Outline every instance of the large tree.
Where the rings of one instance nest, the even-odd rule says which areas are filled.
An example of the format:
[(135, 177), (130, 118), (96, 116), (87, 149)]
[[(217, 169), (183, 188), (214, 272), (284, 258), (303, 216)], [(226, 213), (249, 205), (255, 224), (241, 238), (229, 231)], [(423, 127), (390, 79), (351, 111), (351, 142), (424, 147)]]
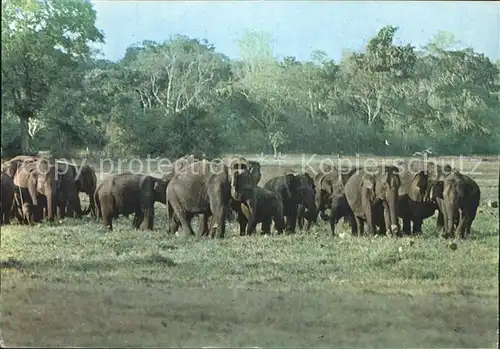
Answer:
[(29, 152), (29, 128), (30, 120), (37, 117), (53, 91), (58, 88), (67, 87), (75, 82), (75, 73), (80, 71), (79, 67), (82, 62), (90, 56), (92, 52), (90, 46), (91, 42), (103, 42), (103, 34), (95, 27), (96, 13), (89, 1), (79, 0), (9, 0), (2, 3), (2, 93), (3, 107), (19, 117), (21, 128), (21, 148), (24, 153)]

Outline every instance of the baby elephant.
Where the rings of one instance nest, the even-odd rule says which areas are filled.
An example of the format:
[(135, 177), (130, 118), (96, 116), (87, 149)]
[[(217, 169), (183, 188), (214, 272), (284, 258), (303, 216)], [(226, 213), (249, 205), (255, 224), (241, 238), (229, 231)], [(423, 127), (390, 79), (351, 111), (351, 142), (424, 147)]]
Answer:
[(166, 186), (164, 182), (151, 176), (141, 174), (123, 173), (112, 176), (104, 180), (98, 187), (94, 195), (96, 206), (104, 221), (104, 225), (111, 231), (113, 218), (117, 218), (119, 214), (126, 215), (134, 213), (133, 227), (138, 229), (146, 217), (146, 221), (147, 229), (152, 230), (154, 218), (154, 205), (155, 201), (165, 202), (165, 192)]
[[(262, 223), (261, 229), (263, 234), (269, 234), (271, 230), (271, 223), (274, 221), (275, 228), (280, 235), (285, 227), (285, 223), (283, 213), (283, 206), (281, 198), (274, 192), (258, 186), (255, 187), (256, 209), (255, 219), (257, 224)], [(248, 221), (249, 211), (246, 205), (242, 203), (238, 203), (236, 208), (233, 202), (233, 208), (237, 213), (240, 226), (240, 235), (245, 235), (246, 227)]]

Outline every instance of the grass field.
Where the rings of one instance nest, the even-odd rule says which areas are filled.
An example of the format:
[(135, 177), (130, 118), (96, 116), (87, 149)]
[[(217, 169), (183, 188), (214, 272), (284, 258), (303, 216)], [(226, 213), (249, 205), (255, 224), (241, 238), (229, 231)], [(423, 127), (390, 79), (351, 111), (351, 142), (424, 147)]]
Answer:
[[(323, 221), (311, 231), (276, 237), (232, 237), (222, 240), (184, 240), (166, 235), (164, 206), (158, 203), (154, 231), (136, 231), (130, 228), (132, 219), (119, 218), (113, 232), (108, 232), (99, 224), (86, 217), (81, 220), (68, 219), (50, 224), (28, 227), (15, 224), (1, 228), (1, 248), (2, 336), (6, 346), (139, 346), (188, 347), (212, 346), (311, 347), (371, 347), (375, 348), (432, 347), (498, 347), (498, 310), (499, 224), (498, 209), (489, 207), (486, 201), (498, 198), (498, 160), (482, 161), (474, 177), (482, 189), (481, 205), (470, 239), (458, 243), (458, 250), (453, 250), (434, 233), (435, 217), (424, 222), (424, 234), (411, 244), (408, 238), (356, 238), (344, 233), (350, 229), (340, 223), (337, 237), (331, 237), (328, 225)], [(264, 177), (276, 170), (275, 165), (263, 164)], [(298, 167), (297, 159), (289, 158), (284, 166)], [(476, 160), (467, 160), (464, 169), (472, 168)], [(236, 235), (236, 226), (230, 225), (228, 235)]]

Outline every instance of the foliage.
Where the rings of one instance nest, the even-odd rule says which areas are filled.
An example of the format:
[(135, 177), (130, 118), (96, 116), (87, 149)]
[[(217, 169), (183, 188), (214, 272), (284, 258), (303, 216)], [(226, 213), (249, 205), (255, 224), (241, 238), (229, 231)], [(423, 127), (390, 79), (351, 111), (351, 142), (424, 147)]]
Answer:
[(112, 62), (96, 58), (89, 48), (89, 42), (103, 40), (102, 34), (94, 27), (95, 13), (90, 3), (82, 1), (16, 1), (7, 2), (2, 13), (2, 109), (6, 115), (18, 115), (17, 129), (11, 119), (2, 121), (6, 126), (2, 148), (25, 149), (28, 139), (33, 149), (49, 149), (58, 155), (81, 148), (89, 148), (113, 155), (182, 154), (192, 151), (209, 154), (225, 152), (264, 152), (369, 153), (389, 155), (403, 155), (430, 148), (436, 153), (461, 154), (497, 152), (500, 145), (500, 122), (498, 115), (500, 104), (500, 64), (469, 48), (460, 47), (452, 33), (440, 32), (421, 50), (397, 41), (397, 26), (384, 26), (368, 41), (364, 51), (346, 54), (340, 62), (335, 62), (322, 51), (313, 51), (309, 61), (300, 61), (290, 56), (279, 60), (273, 56), (272, 37), (266, 32), (249, 32), (240, 41), (240, 59), (228, 59), (207, 41), (176, 34), (164, 42), (144, 41), (130, 46), (121, 60)]
[[(74, 88), (80, 63), (91, 55), (89, 43), (103, 41), (103, 36), (95, 26), (96, 14), (90, 3), (82, 0), (62, 0), (46, 1), (24, 0), (13, 0), (2, 3), (2, 106), (19, 117), (21, 132), (21, 147), (25, 153), (29, 149), (28, 128), (29, 119), (37, 116), (51, 94), (58, 88), (60, 96), (63, 90)], [(63, 113), (60, 118), (68, 117)]]

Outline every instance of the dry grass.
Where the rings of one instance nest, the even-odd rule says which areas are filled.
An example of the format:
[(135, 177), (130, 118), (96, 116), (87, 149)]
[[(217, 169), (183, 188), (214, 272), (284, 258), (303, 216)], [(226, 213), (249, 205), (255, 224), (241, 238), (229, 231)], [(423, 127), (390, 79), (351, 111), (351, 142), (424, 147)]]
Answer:
[[(498, 162), (489, 161), (481, 163), (482, 174), (475, 177), (482, 189), (482, 205), (473, 227), (473, 236), (454, 251), (434, 235), (435, 216), (424, 223), (424, 236), (410, 244), (408, 239), (331, 237), (328, 226), (322, 222), (310, 232), (278, 237), (238, 237), (215, 241), (182, 240), (165, 235), (164, 205), (158, 204), (155, 230), (151, 232), (131, 230), (131, 220), (119, 219), (113, 232), (106, 232), (102, 226), (87, 218), (29, 227), (14, 225), (1, 227), (2, 335), (7, 346), (166, 346), (171, 347), (222, 346), (239, 346), (446, 347), (496, 347), (498, 322), (498, 210), (490, 208), (484, 203), (498, 195)], [(274, 164), (264, 164), (264, 173), (279, 171)], [(298, 165), (294, 159), (288, 159), (287, 167)], [(229, 233), (236, 234), (236, 227), (231, 226)], [(341, 225), (339, 231), (349, 231)]]

